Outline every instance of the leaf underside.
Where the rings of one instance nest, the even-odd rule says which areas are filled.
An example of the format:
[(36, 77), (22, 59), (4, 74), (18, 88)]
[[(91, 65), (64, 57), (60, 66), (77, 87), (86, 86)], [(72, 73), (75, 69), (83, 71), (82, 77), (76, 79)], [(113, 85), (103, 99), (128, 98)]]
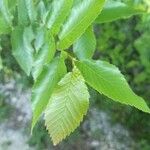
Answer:
[(58, 84), (53, 94), (45, 111), (45, 124), (55, 146), (57, 144), (65, 138), (78, 127), (80, 123), (83, 119), (83, 117), (87, 112), (87, 111), (89, 104), (89, 94), (83, 78), (80, 73), (75, 67), (72, 72), (68, 73)]

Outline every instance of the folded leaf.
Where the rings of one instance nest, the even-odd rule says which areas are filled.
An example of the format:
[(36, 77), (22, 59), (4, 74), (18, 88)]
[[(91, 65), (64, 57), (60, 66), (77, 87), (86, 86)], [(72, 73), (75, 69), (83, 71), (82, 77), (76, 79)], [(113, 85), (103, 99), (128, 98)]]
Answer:
[(87, 111), (89, 104), (89, 94), (83, 78), (80, 73), (75, 67), (73, 71), (73, 72), (67, 74), (58, 84), (53, 94), (45, 111), (45, 123), (48, 131), (53, 141), (54, 145), (58, 144), (61, 141), (79, 126), (80, 122), (83, 120), (83, 116), (87, 113)]
[(135, 5), (132, 5), (117, 1), (108, 0), (104, 7), (104, 8), (101, 13), (95, 21), (95, 23), (100, 23), (111, 22), (119, 19), (128, 18), (134, 15), (144, 13), (145, 11), (146, 10), (142, 7), (139, 7)]
[(45, 109), (47, 105), (53, 91), (56, 85), (60, 80), (66, 73), (66, 69), (63, 58), (54, 58), (52, 62), (48, 64), (43, 68), (42, 72), (37, 79), (33, 87), (32, 92), (32, 107), (33, 113), (32, 128), (32, 130), (38, 120), (40, 116)]
[(38, 22), (42, 23), (43, 24), (47, 23), (46, 22), (46, 18), (48, 14), (48, 12), (46, 8), (45, 3), (42, 1), (40, 1), (37, 6), (36, 8), (37, 14), (37, 18)]
[(26, 28), (20, 27), (16, 27), (13, 31), (11, 37), (12, 50), (13, 56), (14, 56), (21, 67), (25, 72), (27, 75), (31, 75), (30, 74), (32, 68), (33, 62), (34, 61), (33, 59), (33, 55), (34, 49), (32, 47), (32, 42), (34, 39), (34, 34), (31, 27), (24, 27)]
[(72, 8), (73, 0), (58, 0), (60, 1), (54, 0), (52, 4), (52, 10), (50, 18), (49, 17), (47, 25), (48, 27), (55, 36), (59, 31), (61, 26), (70, 12), (71, 6)]
[(54, 56), (56, 48), (55, 50), (55, 42), (53, 37), (50, 32), (46, 29), (44, 28), (40, 28), (37, 32), (35, 39), (35, 46), (34, 46), (36, 50), (36, 55), (35, 53), (34, 61), (33, 65), (32, 74), (35, 80), (36, 80), (36, 79), (39, 75), (41, 72), (43, 68), (43, 65), (49, 63), (50, 63), (50, 62)]
[(93, 28), (91, 25), (80, 38), (75, 42), (73, 46), (73, 50), (76, 55), (79, 59), (88, 59), (92, 58), (93, 55), (96, 48), (96, 39), (94, 33)]
[(70, 14), (68, 18), (64, 24), (61, 31), (60, 30), (59, 36), (59, 40), (60, 40), (58, 44), (58, 49), (66, 49), (72, 45), (85, 31), (92, 23), (100, 13), (103, 7), (105, 0), (82, 0), (82, 1), (77, 3), (72, 9)]
[(92, 87), (100, 93), (101, 93), (107, 96), (115, 101), (125, 104), (133, 106), (145, 112), (150, 113), (150, 110), (144, 100), (140, 97), (135, 94), (134, 93), (129, 86), (124, 77), (120, 72), (116, 66), (115, 68), (115, 66), (103, 61), (94, 61), (84, 60), (80, 62), (79, 61), (75, 63), (81, 72), (86, 82)]

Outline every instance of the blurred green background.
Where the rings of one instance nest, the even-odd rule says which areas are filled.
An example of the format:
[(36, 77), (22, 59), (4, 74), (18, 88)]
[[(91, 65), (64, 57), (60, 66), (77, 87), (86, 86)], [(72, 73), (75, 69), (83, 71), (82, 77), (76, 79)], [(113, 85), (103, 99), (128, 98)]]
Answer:
[[(30, 134), (31, 117), (32, 117), (30, 105), (30, 98), (32, 79), (26, 77), (11, 54), (10, 36), (0, 36), (0, 115), (0, 150), (68, 150), (150, 150), (150, 116), (147, 114), (128, 106), (122, 105), (111, 100), (99, 94), (95, 91), (89, 88), (91, 94), (90, 103), (90, 109), (87, 116), (79, 128), (64, 141), (60, 145), (53, 147), (44, 125), (42, 118), (41, 119), (35, 128), (32, 137)], [(148, 105), (150, 106), (150, 14), (145, 14), (132, 17), (126, 20), (122, 19), (112, 23), (103, 24), (95, 26), (95, 32), (97, 40), (97, 48), (93, 58), (96, 59), (106, 60), (115, 65), (118, 66), (121, 71), (125, 76), (134, 91), (145, 99)], [(139, 1), (135, 1), (137, 4)]]

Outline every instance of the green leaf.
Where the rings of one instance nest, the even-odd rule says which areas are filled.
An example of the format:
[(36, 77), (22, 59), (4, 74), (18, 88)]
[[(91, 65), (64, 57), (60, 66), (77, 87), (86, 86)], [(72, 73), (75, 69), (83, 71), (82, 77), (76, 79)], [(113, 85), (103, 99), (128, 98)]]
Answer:
[(76, 4), (72, 9), (70, 14), (67, 20), (64, 24), (60, 33), (59, 34), (59, 40), (60, 40), (58, 44), (58, 49), (66, 49), (74, 43), (85, 31), (92, 23), (100, 13), (103, 7), (105, 0), (82, 0), (81, 2)]
[(66, 69), (63, 58), (54, 58), (52, 62), (44, 66), (44, 67), (41, 74), (40, 74), (35, 83), (32, 90), (32, 107), (33, 113), (32, 128), (32, 130), (38, 120), (41, 114), (45, 109), (47, 105), (53, 91), (56, 85), (60, 80), (66, 73)]
[(4, 18), (5, 20), (8, 24), (9, 25), (11, 26), (12, 20), (8, 7), (8, 4), (6, 0), (1, 0), (0, 3), (0, 13)]
[(60, 28), (68, 15), (72, 6), (73, 2), (73, 0), (60, 0), (58, 1), (54, 0), (52, 4), (52, 12), (47, 24), (48, 27), (55, 36), (58, 32), (59, 32)]
[(4, 0), (8, 2), (8, 7), (10, 11), (10, 12), (14, 11), (15, 7), (16, 9), (17, 4), (17, 0), (12, 0), (14, 1), (10, 0)]
[(87, 112), (89, 104), (89, 94), (83, 78), (81, 74), (78, 69), (74, 67), (73, 72), (68, 73), (58, 84), (49, 102), (45, 111), (45, 124), (55, 146), (57, 144), (64, 139), (79, 126), (80, 123), (83, 119), (83, 117)]
[(6, 0), (0, 0), (0, 34), (6, 34), (10, 32), (12, 27), (12, 16), (9, 11), (8, 6), (8, 4)]
[(32, 47), (32, 42), (34, 39), (34, 34), (31, 27), (24, 27), (26, 28), (20, 27), (19, 26), (15, 28), (12, 33), (11, 38), (12, 50), (13, 56), (14, 56), (21, 67), (26, 73), (27, 75), (31, 75), (30, 74), (32, 68), (33, 62), (34, 61), (33, 59), (33, 55), (34, 49)]
[(96, 40), (93, 30), (92, 26), (90, 26), (80, 38), (75, 42), (73, 46), (73, 50), (76, 55), (79, 59), (88, 59), (92, 58), (93, 55), (96, 48)]
[(35, 56), (32, 72), (34, 79), (36, 80), (37, 76), (38, 77), (42, 70), (43, 69), (43, 65), (49, 63), (50, 63), (50, 62), (54, 56), (56, 48), (55, 47), (55, 42), (53, 37), (50, 32), (46, 29), (41, 28), (36, 32), (38, 32), (35, 39), (35, 48), (37, 52), (35, 55)]
[(0, 34), (8, 34), (11, 30), (10, 26), (9, 26), (2, 16), (0, 14)]
[(115, 68), (115, 66), (103, 61), (94, 61), (84, 60), (80, 62), (76, 62), (77, 67), (79, 68), (86, 82), (92, 87), (100, 93), (101, 93), (107, 96), (115, 101), (125, 104), (133, 106), (145, 112), (150, 113), (150, 110), (144, 100), (140, 97), (135, 94), (134, 93), (129, 86), (124, 77), (120, 72), (116, 66)]
[(110, 22), (120, 19), (128, 18), (134, 15), (144, 13), (146, 11), (143, 7), (139, 7), (135, 5), (132, 5), (121, 2), (116, 1), (108, 0), (101, 13), (96, 20), (95, 23), (101, 23)]
[(17, 6), (18, 10), (18, 19), (19, 25), (29, 25), (29, 24), (34, 22), (35, 20), (35, 14), (33, 2), (32, 0), (19, 0), (17, 1), (18, 5), (18, 8)]

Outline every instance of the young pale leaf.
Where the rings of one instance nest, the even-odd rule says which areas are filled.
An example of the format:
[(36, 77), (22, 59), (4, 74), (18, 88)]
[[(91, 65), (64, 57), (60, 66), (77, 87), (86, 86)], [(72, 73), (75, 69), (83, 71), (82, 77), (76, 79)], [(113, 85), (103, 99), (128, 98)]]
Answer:
[(145, 9), (132, 4), (132, 5), (121, 2), (116, 1), (108, 0), (104, 7), (104, 8), (101, 13), (95, 21), (95, 23), (102, 23), (114, 21), (119, 19), (128, 18), (132, 16), (137, 14), (144, 13), (145, 11)]
[(33, 63), (33, 55), (34, 49), (32, 48), (32, 44), (31, 44), (34, 39), (34, 35), (31, 27), (25, 27), (27, 28), (20, 27), (16, 27), (13, 31), (11, 36), (12, 50), (13, 55), (16, 59), (23, 70), (25, 71), (27, 75), (29, 75), (31, 71)]
[(73, 0), (58, 0), (60, 1), (54, 0), (52, 4), (52, 12), (47, 24), (48, 27), (55, 36), (59, 31), (61, 26), (65, 20), (69, 13), (73, 3)]
[(87, 111), (89, 104), (89, 95), (87, 87), (84, 82), (84, 80), (81, 74), (78, 69), (74, 67), (73, 72), (69, 73), (60, 81), (56, 87), (54, 92), (45, 111), (45, 124), (55, 146), (57, 144), (64, 139), (79, 126), (80, 122), (83, 120), (83, 116), (87, 113)]
[(37, 14), (37, 20), (43, 24), (47, 23), (46, 22), (46, 18), (48, 14), (45, 4), (43, 1), (40, 1), (37, 6), (36, 8)]
[(78, 3), (73, 7), (69, 16), (67, 20), (64, 24), (60, 33), (59, 34), (59, 40), (60, 40), (58, 44), (58, 49), (66, 49), (74, 43), (74, 41), (78, 39), (85, 31), (91, 24), (100, 13), (103, 7), (105, 0), (82, 0), (82, 1)]
[(66, 73), (67, 72), (66, 69), (63, 58), (54, 58), (53, 61), (45, 66), (44, 67), (41, 73), (37, 79), (33, 87), (32, 92), (32, 107), (33, 113), (32, 128), (32, 130), (38, 120), (41, 114), (45, 109), (47, 105), (53, 91), (56, 85), (59, 81)]
[(120, 72), (116, 66), (115, 68), (115, 66), (103, 61), (94, 61), (84, 60), (80, 62), (76, 62), (77, 67), (79, 68), (86, 82), (92, 87), (99, 92), (118, 102), (129, 105), (133, 106), (145, 112), (150, 113), (150, 110), (144, 100), (140, 97), (135, 94), (134, 93), (129, 86), (124, 77)]
[(88, 59), (92, 58), (94, 52), (96, 48), (96, 40), (93, 30), (92, 26), (90, 26), (80, 38), (75, 42), (73, 46), (73, 50), (76, 55), (79, 59)]
[(18, 0), (17, 2), (18, 4), (18, 8), (17, 6), (18, 10), (18, 19), (19, 25), (28, 25), (34, 21), (35, 19), (35, 12), (33, 2), (32, 0)]
[(36, 80), (36, 79), (39, 75), (41, 72), (43, 68), (43, 65), (49, 63), (50, 63), (50, 62), (54, 56), (56, 48), (55, 50), (55, 42), (53, 37), (49, 31), (45, 29), (45, 30), (42, 28), (40, 28), (37, 34), (35, 41), (35, 48), (37, 52), (35, 55), (34, 63), (33, 65), (32, 74), (35, 80)]

